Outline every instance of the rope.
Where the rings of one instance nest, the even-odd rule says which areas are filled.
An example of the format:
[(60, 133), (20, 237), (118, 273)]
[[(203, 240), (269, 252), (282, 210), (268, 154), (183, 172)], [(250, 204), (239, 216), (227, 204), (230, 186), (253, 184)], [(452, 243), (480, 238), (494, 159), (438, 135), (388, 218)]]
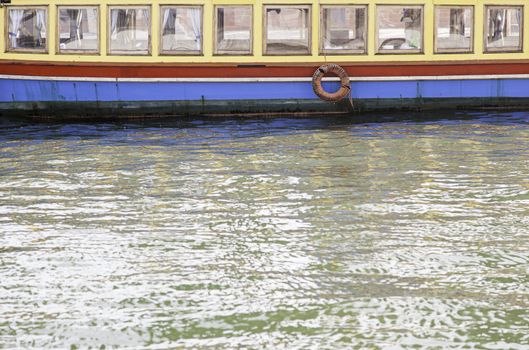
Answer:
[(350, 82), (349, 95), (349, 102), (354, 113), (355, 112), (356, 112), (354, 105), (352, 95), (352, 91), (351, 84)]

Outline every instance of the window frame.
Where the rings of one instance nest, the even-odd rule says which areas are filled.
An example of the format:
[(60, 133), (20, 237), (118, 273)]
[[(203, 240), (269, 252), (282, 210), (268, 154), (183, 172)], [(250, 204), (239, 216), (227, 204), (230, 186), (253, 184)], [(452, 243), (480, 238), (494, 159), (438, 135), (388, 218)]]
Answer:
[[(56, 40), (55, 47), (57, 55), (100, 55), (101, 51), (101, 10), (100, 5), (94, 4), (96, 5), (56, 5), (56, 19), (57, 24), (56, 35)], [(96, 28), (97, 26), (98, 44), (96, 50), (60, 50), (60, 9), (86, 9), (89, 8), (97, 8), (97, 18), (98, 22)]]
[[(107, 45), (106, 51), (107, 56), (151, 56), (152, 54), (152, 5), (145, 5), (115, 4), (107, 5), (106, 41)], [(125, 9), (127, 8), (136, 9), (149, 9), (148, 37), (147, 52), (140, 52), (116, 50), (112, 51), (111, 44), (111, 24), (111, 9)]]
[[(441, 5), (434, 5), (434, 41), (433, 39), (434, 47), (434, 54), (473, 54), (475, 49), (475, 43), (474, 45), (475, 35), (475, 5), (447, 5), (443, 4)], [(463, 9), (467, 8), (471, 8), (471, 14), (470, 37), (470, 49), (459, 49), (455, 48), (449, 49), (438, 49), (437, 32), (437, 23), (438, 25), (437, 16), (437, 9), (439, 8), (457, 9), (459, 8)]]
[[(194, 4), (160, 4), (159, 7), (159, 47), (159, 56), (204, 56), (204, 5), (200, 4), (192, 5)], [(166, 8), (200, 8), (201, 28), (201, 37), (200, 50), (179, 51), (163, 50), (163, 10)]]
[[(262, 9), (262, 17), (263, 15), (262, 24), (263, 28), (261, 40), (262, 40), (262, 48), (263, 56), (312, 56), (312, 4), (301, 3), (287, 4), (279, 3), (277, 4), (263, 4)], [(267, 52), (267, 35), (268, 31), (267, 14), (267, 8), (303, 8), (308, 9), (308, 16), (309, 22), (307, 27), (308, 29), (308, 52), (303, 52), (300, 51), (296, 52), (287, 52), (273, 53)]]
[[(524, 49), (524, 9), (525, 11), (524, 5), (494, 4), (488, 4), (483, 5), (484, 14), (483, 23), (483, 54), (508, 53), (523, 53)], [(487, 44), (488, 32), (488, 13), (489, 8), (520, 9), (521, 16), (520, 27), (520, 45), (519, 49), (507, 48), (504, 49), (500, 48), (489, 48)]]
[[(425, 51), (424, 45), (425, 41), (424, 35), (425, 33), (425, 26), (424, 22), (425, 14), (424, 8), (425, 8), (424, 4), (417, 4), (385, 3), (383, 4), (376, 4), (375, 9), (375, 51), (375, 55), (389, 55), (393, 54), (400, 55), (424, 55)], [(378, 18), (378, 9), (384, 7), (393, 7), (402, 8), (421, 9), (421, 45), (420, 49), (402, 49), (386, 50), (380, 49), (381, 44), (379, 37), (380, 28), (380, 24)]]
[[(355, 4), (345, 3), (343, 4), (324, 4), (320, 5), (320, 9), (319, 44), (319, 55), (368, 55), (369, 19), (369, 4)], [(365, 9), (365, 18), (364, 43), (364, 50), (325, 50), (323, 46), (324, 44), (324, 20), (323, 11), (328, 8), (351, 8), (356, 9), (361, 8)]]
[[(255, 16), (254, 8), (254, 4), (248, 4), (245, 3), (241, 4), (214, 4), (213, 9), (213, 56), (253, 56), (253, 48), (254, 42), (253, 38), (254, 34), (254, 29), (253, 29), (255, 21), (254, 14)], [(239, 51), (218, 50), (217, 46), (218, 42), (217, 38), (217, 34), (218, 8), (225, 8), (228, 7), (250, 7), (250, 15), (251, 21), (250, 26), (250, 44), (249, 46), (250, 48), (248, 52)]]
[[(5, 42), (4, 53), (20, 53), (43, 54), (49, 54), (50, 23), (49, 22), (50, 20), (49, 5), (37, 5), (33, 6), (29, 5), (5, 5), (4, 29), (5, 35), (4, 34)], [(44, 49), (10, 48), (9, 27), (9, 14), (11, 9), (28, 10), (37, 10), (41, 9), (45, 10), (46, 26), (46, 43)]]

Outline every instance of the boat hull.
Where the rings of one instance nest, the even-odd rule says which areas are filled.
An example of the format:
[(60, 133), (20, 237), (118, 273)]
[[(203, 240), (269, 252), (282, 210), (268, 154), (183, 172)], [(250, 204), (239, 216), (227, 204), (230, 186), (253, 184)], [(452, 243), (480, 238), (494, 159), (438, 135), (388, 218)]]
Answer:
[[(352, 99), (331, 103), (319, 100), (313, 92), (310, 79), (300, 78), (113, 78), (0, 76), (0, 114), (7, 116), (28, 116), (46, 118), (105, 118), (128, 117), (193, 116), (301, 114), (347, 114), (358, 112), (397, 110), (418, 110), (484, 108), (516, 108), (529, 107), (529, 75), (426, 77), (375, 77), (351, 80)], [(323, 86), (329, 91), (338, 89), (338, 81), (326, 81)]]
[[(25, 116), (45, 118), (109, 118), (179, 116), (264, 115), (291, 114), (347, 114), (372, 111), (461, 109), (478, 108), (529, 108), (529, 61), (519, 61), (419, 62), (343, 64), (351, 80), (351, 99), (331, 103), (319, 100), (313, 91), (311, 77), (317, 66), (304, 64), (286, 65), (207, 65), (76, 63), (17, 61), (0, 61), (0, 114), (7, 116)], [(338, 79), (329, 78), (322, 83), (328, 92), (339, 89)]]

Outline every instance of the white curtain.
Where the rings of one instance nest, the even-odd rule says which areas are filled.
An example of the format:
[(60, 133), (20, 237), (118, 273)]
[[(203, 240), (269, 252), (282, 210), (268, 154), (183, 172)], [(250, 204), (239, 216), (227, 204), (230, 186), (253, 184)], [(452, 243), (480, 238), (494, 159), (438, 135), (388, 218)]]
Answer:
[(24, 14), (24, 10), (20, 9), (9, 9), (9, 28), (10, 48), (17, 48), (17, 39), (19, 30), (22, 23), (22, 21)]
[(81, 26), (83, 18), (83, 11), (87, 11), (85, 10), (78, 10), (76, 22), (76, 32), (77, 42), (77, 46), (80, 47), (82, 46), (81, 39)]
[(136, 17), (136, 10), (132, 10), (126, 9), (125, 12), (125, 29), (123, 32), (123, 42), (126, 46), (130, 46), (133, 41), (135, 41), (136, 35), (136, 27), (132, 26), (133, 22), (131, 18)]
[(505, 37), (507, 33), (504, 32), (506, 20), (507, 20), (507, 10), (502, 10), (501, 21), (500, 19), (499, 29), (502, 41)]
[[(38, 29), (39, 33), (39, 38), (41, 39), (46, 38), (46, 11), (44, 10), (36, 10), (37, 24), (36, 28)], [(44, 45), (41, 41), (40, 45)]]
[(142, 13), (142, 17), (144, 17), (146, 22), (146, 23), (150, 23), (150, 11), (146, 9), (142, 9), (141, 11)]
[(162, 28), (162, 34), (165, 30), (165, 28), (167, 24), (171, 11), (171, 9), (164, 9), (163, 23)]
[(112, 9), (111, 12), (111, 35), (116, 35), (117, 33), (117, 23), (119, 12), (121, 10), (116, 9)]
[(516, 12), (516, 17), (517, 21), (516, 25), (517, 24), (519, 29), (518, 30), (520, 34), (521, 28), (521, 10), (517, 9)]
[[(142, 17), (145, 18), (146, 28), (141, 30), (145, 32), (145, 35), (141, 37), (141, 40), (145, 40), (146, 43), (148, 40), (149, 31), (150, 19), (150, 11), (146, 9), (142, 9), (141, 11), (142, 13)], [(134, 27), (135, 31), (139, 29), (135, 28)]]
[(191, 17), (194, 35), (195, 35), (195, 49), (200, 51), (201, 47), (201, 8), (192, 8), (191, 11)]

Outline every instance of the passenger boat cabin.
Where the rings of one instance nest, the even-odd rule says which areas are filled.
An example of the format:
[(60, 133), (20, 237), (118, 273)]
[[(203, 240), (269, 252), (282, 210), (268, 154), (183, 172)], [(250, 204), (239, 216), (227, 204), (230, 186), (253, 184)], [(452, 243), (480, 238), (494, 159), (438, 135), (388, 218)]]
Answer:
[[(249, 63), (272, 62), (321, 62), (327, 60), (345, 62), (372, 61), (418, 60), (429, 61), (517, 58), (526, 58), (524, 43), (529, 36), (524, 34), (524, 20), (527, 10), (524, 1), (442, 0), (411, 1), (398, 4), (387, 0), (359, 2), (339, 0), (275, 2), (238, 0), (231, 2), (193, 0), (180, 5), (164, 0), (157, 0), (147, 3), (136, 0), (125, 3), (88, 1), (89, 3), (54, 0), (49, 5), (43, 1), (14, 1), (0, 9), (6, 25), (0, 28), (5, 39), (0, 47), (2, 59), (9, 59), (94, 62), (99, 61), (119, 62), (125, 60), (143, 62), (184, 62), (189, 63), (234, 62)], [(404, 59), (394, 55), (408, 55)]]

